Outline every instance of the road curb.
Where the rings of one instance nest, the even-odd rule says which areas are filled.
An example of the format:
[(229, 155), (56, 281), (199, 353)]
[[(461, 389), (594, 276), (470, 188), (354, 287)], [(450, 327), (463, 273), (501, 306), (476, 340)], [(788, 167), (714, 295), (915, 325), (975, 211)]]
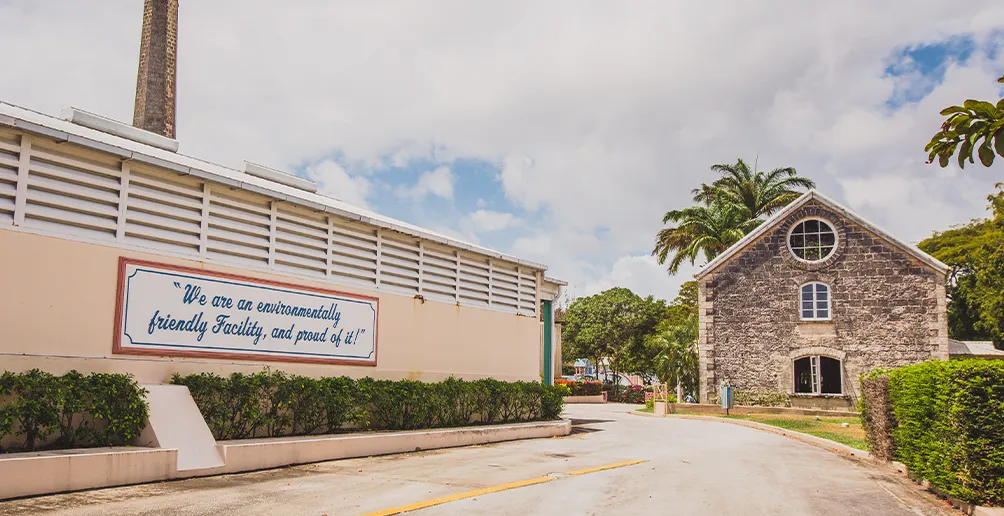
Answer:
[(755, 429), (775, 434), (831, 451), (839, 455), (861, 461), (866, 461), (874, 464), (885, 465), (885, 463), (875, 460), (869, 452), (861, 450), (830, 440), (795, 431), (785, 429), (752, 421), (719, 417), (683, 414), (667, 414), (666, 418), (688, 419), (721, 422)]
[[(782, 436), (820, 448), (828, 450), (841, 456), (881, 468), (914, 481), (905, 465), (897, 462), (887, 463), (874, 458), (869, 452), (853, 448), (843, 444), (807, 434), (752, 421), (719, 417), (684, 414), (668, 414), (664, 416), (633, 411), (628, 413), (640, 417), (669, 418), (709, 421), (737, 425), (759, 430)], [(953, 499), (934, 489), (927, 487), (931, 492), (945, 499), (954, 506), (966, 514), (974, 516), (1004, 516), (1004, 507), (988, 507), (972, 505)]]

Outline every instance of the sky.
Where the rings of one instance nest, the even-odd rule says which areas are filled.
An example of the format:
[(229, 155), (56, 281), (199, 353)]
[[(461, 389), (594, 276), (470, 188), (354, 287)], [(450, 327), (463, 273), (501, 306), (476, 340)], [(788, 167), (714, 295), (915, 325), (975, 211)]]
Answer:
[[(691, 205), (691, 189), (714, 178), (708, 167), (742, 158), (767, 169), (790, 166), (816, 181), (818, 189), (906, 242), (916, 243), (932, 233), (985, 214), (986, 197), (1004, 177), (1004, 165), (939, 168), (925, 163), (924, 146), (941, 124), (940, 109), (970, 98), (997, 99), (1002, 93), (995, 79), (1004, 73), (1004, 3), (999, 0), (940, 1), (910, 0), (821, 2), (733, 0), (716, 2), (487, 1), (180, 0), (177, 133), (182, 153), (237, 168), (246, 159), (316, 180), (324, 194), (449, 235), (549, 265), (547, 275), (568, 281), (571, 299), (617, 286), (670, 300), (698, 268), (688, 266), (672, 277), (650, 254), (664, 212)], [(0, 100), (55, 115), (69, 105), (131, 122), (143, 2), (139, 0), (0, 0), (0, 48), (5, 48), (0, 84)]]

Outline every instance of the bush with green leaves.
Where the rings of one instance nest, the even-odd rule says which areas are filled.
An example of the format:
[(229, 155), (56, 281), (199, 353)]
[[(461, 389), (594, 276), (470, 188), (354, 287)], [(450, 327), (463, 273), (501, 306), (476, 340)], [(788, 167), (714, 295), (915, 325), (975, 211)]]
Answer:
[(469, 381), (453, 378), (435, 383), (401, 380), (354, 379), (343, 377), (319, 379), (266, 370), (252, 374), (235, 373), (227, 377), (206, 373), (173, 376), (172, 383), (187, 386), (214, 436), (220, 440), (322, 434), (366, 429), (403, 430), (558, 419), (563, 406), (563, 398), (566, 388), (546, 386), (537, 382), (503, 382), (492, 379)]
[[(882, 375), (888, 375), (888, 402), (891, 407), (891, 424), (866, 427), (872, 433), (888, 427), (889, 436), (869, 435), (870, 442), (881, 442), (890, 437), (893, 445), (892, 456), (906, 465), (912, 473), (951, 497), (981, 505), (1004, 505), (1004, 361), (970, 359), (946, 361), (932, 361), (866, 376), (866, 381)], [(863, 407), (881, 405), (881, 400), (865, 399)], [(875, 396), (876, 389), (865, 389), (865, 396)]]
[[(765, 390), (748, 390), (737, 388), (734, 392), (733, 402), (735, 406), (785, 407), (791, 407), (790, 395), (781, 391)], [(708, 403), (714, 405), (721, 405), (721, 394), (719, 390), (708, 394)]]
[(148, 412), (144, 391), (129, 374), (93, 373), (86, 376), (74, 370), (58, 377), (37, 368), (23, 373), (5, 372), (0, 376), (0, 442), (15, 442), (3, 451), (28, 451), (85, 447), (124, 445), (139, 435), (145, 424)]

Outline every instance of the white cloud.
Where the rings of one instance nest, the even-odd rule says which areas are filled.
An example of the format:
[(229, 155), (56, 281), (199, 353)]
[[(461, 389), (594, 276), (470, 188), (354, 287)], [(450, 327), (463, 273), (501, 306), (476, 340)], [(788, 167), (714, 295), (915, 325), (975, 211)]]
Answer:
[(305, 170), (307, 177), (318, 184), (318, 189), (320, 193), (359, 207), (368, 208), (366, 197), (371, 193), (372, 183), (367, 177), (349, 175), (341, 165), (331, 160), (325, 160), (309, 166)]
[(452, 199), (454, 194), (454, 184), (455, 180), (452, 172), (448, 166), (442, 166), (433, 170), (422, 173), (415, 184), (413, 186), (407, 187), (402, 185), (397, 188), (396, 193), (399, 197), (417, 200), (421, 200), (430, 195), (436, 196), (445, 199)]
[(591, 295), (615, 287), (627, 287), (640, 296), (653, 295), (658, 298), (670, 300), (676, 296), (679, 289), (679, 285), (693, 277), (685, 271), (675, 276), (670, 276), (664, 266), (658, 264), (655, 257), (647, 255), (636, 256), (629, 255), (618, 258), (613, 264), (609, 272), (604, 276), (586, 283), (581, 295)]
[[(984, 213), (984, 200), (1004, 165), (943, 171), (925, 163), (924, 145), (940, 124), (939, 109), (967, 98), (996, 98), (1004, 51), (989, 58), (981, 48), (1001, 44), (992, 31), (1004, 28), (1004, 4), (997, 0), (971, 0), (961, 9), (952, 2), (921, 0), (794, 2), (780, 8), (756, 2), (673, 3), (650, 0), (630, 10), (607, 2), (509, 0), (493, 2), (450, 0), (371, 2), (208, 0), (182, 3), (179, 39), (178, 132), (183, 152), (223, 163), (238, 163), (247, 158), (291, 170), (304, 163), (326, 192), (358, 205), (373, 197), (377, 178), (349, 174), (326, 156), (338, 155), (339, 163), (404, 164), (417, 158), (452, 164), (466, 157), (500, 164), (497, 185), (512, 204), (534, 212), (509, 251), (550, 265), (548, 274), (572, 281), (575, 292), (619, 281), (668, 296), (685, 274), (667, 281), (646, 258), (664, 211), (688, 204), (692, 187), (709, 179), (708, 166), (742, 157), (768, 167), (792, 166), (818, 182), (821, 189), (908, 242)], [(135, 0), (10, 0), (0, 3), (0, 47), (9, 48), (0, 82), (3, 100), (54, 114), (71, 104), (123, 120), (131, 120), (141, 8)], [(885, 74), (890, 55), (904, 47), (971, 32), (979, 47), (967, 64), (949, 65), (943, 82), (921, 101), (891, 112), (885, 101), (916, 86)], [(458, 197), (451, 169), (435, 170), (401, 192), (410, 197)], [(443, 220), (431, 226), (459, 226), (455, 220)], [(492, 200), (493, 210), (510, 211)]]
[(480, 209), (468, 215), (467, 219), (475, 232), (491, 232), (500, 231), (512, 227), (520, 222), (512, 213)]

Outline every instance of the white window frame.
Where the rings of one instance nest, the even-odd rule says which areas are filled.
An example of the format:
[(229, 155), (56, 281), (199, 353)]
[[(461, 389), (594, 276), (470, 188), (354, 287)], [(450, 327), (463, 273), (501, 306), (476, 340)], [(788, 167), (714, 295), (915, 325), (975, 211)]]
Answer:
[[(827, 260), (835, 254), (839, 246), (840, 241), (839, 233), (835, 225), (828, 220), (821, 217), (813, 216), (809, 216), (798, 220), (790, 226), (786, 234), (785, 246), (793, 258), (803, 263), (818, 263)], [(795, 229), (801, 224), (811, 220), (815, 220), (827, 225), (831, 229), (834, 236), (834, 242), (831, 250), (827, 255), (815, 260), (809, 260), (798, 256), (792, 248), (791, 243), (791, 236)]]
[[(801, 321), (828, 321), (832, 320), (833, 314), (833, 290), (831, 286), (824, 282), (816, 281), (812, 281), (800, 285), (798, 291), (798, 311)], [(803, 305), (806, 301), (803, 297), (803, 289), (808, 286), (812, 286), (812, 317), (805, 317)], [(819, 305), (820, 300), (817, 286), (822, 286), (826, 288), (826, 297), (825, 301), (826, 305), (825, 309), (827, 314), (825, 318), (816, 316), (820, 310)]]
[[(826, 355), (805, 355), (792, 360), (791, 364), (793, 376), (793, 391), (795, 394), (808, 395), (824, 395), (821, 391), (822, 380), (821, 375), (821, 358), (825, 357), (831, 360), (835, 360), (839, 365), (839, 373), (838, 378), (840, 385), (840, 393), (825, 393), (825, 395), (831, 396), (844, 395), (844, 384), (843, 380), (844, 368), (843, 360), (838, 358)], [(798, 379), (795, 375), (795, 364), (800, 360), (808, 358), (810, 362), (811, 388), (811, 392), (807, 393), (797, 391), (797, 385)]]

